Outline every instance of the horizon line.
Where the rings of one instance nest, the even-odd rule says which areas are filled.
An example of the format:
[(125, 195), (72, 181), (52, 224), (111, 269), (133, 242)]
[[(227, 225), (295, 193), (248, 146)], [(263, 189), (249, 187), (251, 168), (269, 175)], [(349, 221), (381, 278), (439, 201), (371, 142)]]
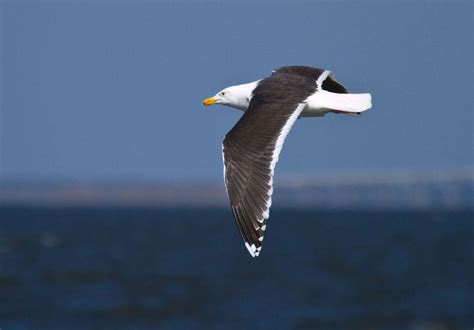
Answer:
[[(282, 186), (302, 186), (316, 184), (348, 184), (379, 183), (388, 182), (393, 183), (430, 182), (437, 182), (458, 180), (465, 181), (474, 180), (474, 167), (465, 167), (451, 170), (439, 169), (409, 170), (363, 171), (340, 171), (311, 174), (289, 174), (281, 173), (276, 175), (278, 179), (275, 181), (275, 185)], [(221, 184), (221, 179), (209, 179), (167, 180), (152, 178), (149, 179), (128, 177), (120, 178), (51, 178), (44, 177), (32, 178), (3, 178), (0, 174), (0, 185), (14, 186), (17, 185), (133, 185), (149, 185), (154, 186), (158, 185), (171, 186), (180, 185), (185, 186), (190, 185), (211, 186)]]

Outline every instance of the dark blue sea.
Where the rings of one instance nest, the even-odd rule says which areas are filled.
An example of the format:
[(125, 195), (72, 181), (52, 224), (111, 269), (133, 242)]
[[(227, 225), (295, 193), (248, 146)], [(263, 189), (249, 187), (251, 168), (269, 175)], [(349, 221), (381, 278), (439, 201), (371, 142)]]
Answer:
[(445, 211), (413, 212), (354, 211), (348, 212), (273, 210), (260, 257), (252, 260), (241, 241), (229, 210), (128, 208), (27, 208), (1, 207), (0, 212), (0, 326), (2, 330), (27, 329), (472, 329), (474, 325), (474, 215), (472, 211), (464, 212)]

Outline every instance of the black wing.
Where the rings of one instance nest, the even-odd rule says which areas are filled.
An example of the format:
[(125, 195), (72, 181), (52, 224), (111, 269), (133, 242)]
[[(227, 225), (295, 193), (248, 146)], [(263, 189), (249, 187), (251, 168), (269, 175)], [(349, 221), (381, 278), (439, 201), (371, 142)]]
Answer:
[(304, 66), (285, 66), (273, 70), (271, 74), (285, 74), (301, 76), (311, 80), (316, 81), (327, 72), (327, 74), (324, 78), (322, 82), (321, 88), (324, 90), (335, 93), (343, 94), (347, 94), (348, 92), (346, 88), (336, 81), (334, 76), (327, 70), (316, 68)]
[(315, 87), (310, 84), (302, 78), (287, 77), (286, 75), (275, 75), (261, 81), (257, 87), (247, 110), (238, 122), (226, 136), (223, 143), (224, 178), (233, 213), (238, 229), (247, 248), (253, 257), (258, 256), (261, 250), (264, 232), (269, 214), (273, 189), (273, 173), (284, 141), (292, 126), (303, 110), (305, 106), (304, 100), (315, 91)]

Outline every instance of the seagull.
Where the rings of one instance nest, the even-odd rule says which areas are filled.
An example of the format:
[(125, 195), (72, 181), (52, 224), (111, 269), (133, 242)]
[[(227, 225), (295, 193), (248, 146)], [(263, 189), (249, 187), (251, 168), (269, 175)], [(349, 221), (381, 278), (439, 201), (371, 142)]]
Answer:
[(224, 181), (237, 227), (247, 249), (252, 257), (256, 257), (260, 254), (272, 200), (274, 171), (285, 139), (297, 119), (304, 117), (321, 117), (330, 112), (339, 114), (358, 115), (371, 108), (372, 104), (370, 93), (356, 94), (349, 93), (346, 88), (337, 82), (331, 71), (307, 66), (285, 66), (273, 70), (271, 76), (249, 83), (228, 87), (202, 102), (204, 106), (219, 104), (242, 110), (244, 113), (236, 124), (225, 136), (222, 146), (222, 154), (224, 166)]

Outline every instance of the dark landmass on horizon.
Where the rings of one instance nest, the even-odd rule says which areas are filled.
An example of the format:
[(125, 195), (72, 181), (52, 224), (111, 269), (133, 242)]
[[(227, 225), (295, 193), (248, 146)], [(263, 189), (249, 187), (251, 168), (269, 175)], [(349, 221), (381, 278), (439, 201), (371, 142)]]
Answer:
[[(273, 207), (319, 209), (474, 209), (474, 175), (472, 171), (440, 175), (423, 174), (401, 175), (339, 175), (316, 178), (306, 178), (287, 180), (283, 179), (274, 186)], [(89, 207), (112, 206), (137, 207), (227, 207), (229, 202), (223, 184), (219, 183), (208, 184), (204, 183), (169, 184), (134, 182), (97, 183), (23, 182), (0, 182), (0, 206)]]

